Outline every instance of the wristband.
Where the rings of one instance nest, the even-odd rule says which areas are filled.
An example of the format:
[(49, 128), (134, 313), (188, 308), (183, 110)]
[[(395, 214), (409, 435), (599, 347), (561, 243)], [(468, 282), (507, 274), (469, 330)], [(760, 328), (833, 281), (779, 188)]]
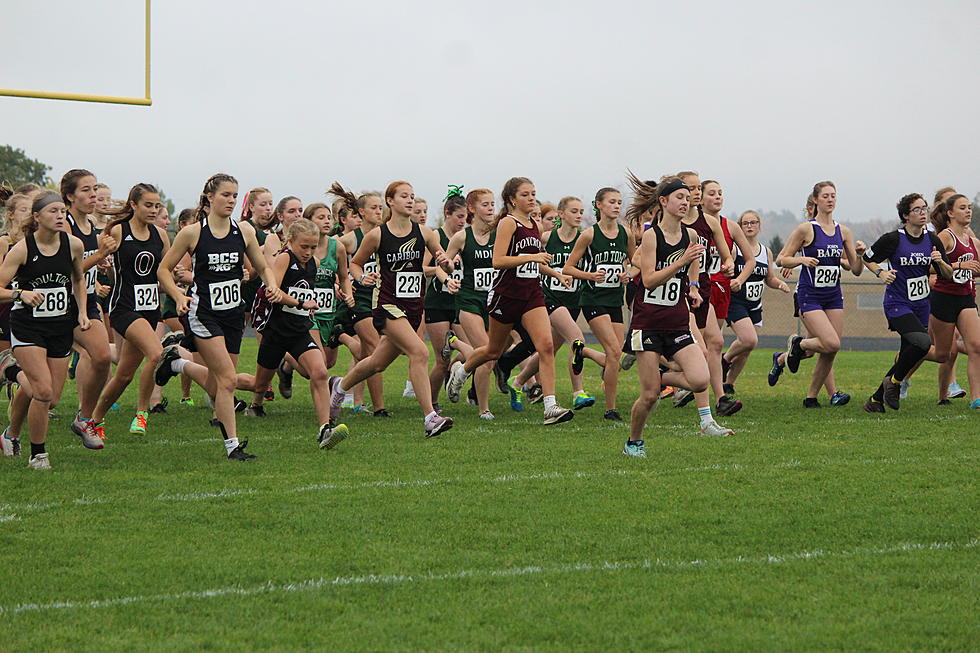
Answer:
[(876, 278), (880, 278), (880, 275), (883, 269), (879, 268), (875, 271), (875, 274)]
[(689, 282), (689, 286), (697, 287), (700, 288), (699, 282), (697, 281), (692, 281), (694, 282)]

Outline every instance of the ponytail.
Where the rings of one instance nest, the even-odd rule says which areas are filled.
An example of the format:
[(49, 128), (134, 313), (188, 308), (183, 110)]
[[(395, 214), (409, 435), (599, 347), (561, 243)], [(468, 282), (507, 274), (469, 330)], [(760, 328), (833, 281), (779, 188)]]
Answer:
[(953, 209), (957, 200), (962, 199), (968, 199), (964, 194), (954, 194), (936, 205), (931, 213), (930, 218), (937, 232), (938, 233), (948, 228), (949, 220), (948, 212)]

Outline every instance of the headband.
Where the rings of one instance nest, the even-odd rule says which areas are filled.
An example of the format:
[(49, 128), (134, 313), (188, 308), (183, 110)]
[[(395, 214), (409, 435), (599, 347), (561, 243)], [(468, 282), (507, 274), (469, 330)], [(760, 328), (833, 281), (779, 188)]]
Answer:
[(678, 178), (676, 178), (663, 185), (659, 190), (659, 197), (667, 197), (674, 192), (682, 189), (690, 191), (690, 188), (683, 181)]
[(53, 191), (44, 194), (35, 199), (32, 205), (32, 212), (35, 213), (39, 212), (52, 203), (63, 203), (63, 198)]

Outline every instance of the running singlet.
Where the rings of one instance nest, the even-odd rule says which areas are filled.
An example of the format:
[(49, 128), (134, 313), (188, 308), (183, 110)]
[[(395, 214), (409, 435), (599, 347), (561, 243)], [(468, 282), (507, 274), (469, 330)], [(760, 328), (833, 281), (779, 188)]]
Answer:
[[(526, 262), (514, 268), (500, 269), (492, 288), (492, 292), (501, 296), (524, 299), (542, 295), (540, 280), (539, 266), (537, 262)], [(512, 216), (508, 215), (515, 223), (515, 230), (508, 245), (507, 256), (514, 256), (534, 254), (541, 252), (541, 243), (539, 230), (532, 219), (530, 227), (525, 226)]]
[(711, 252), (717, 250), (714, 246), (713, 232), (704, 215), (703, 211), (699, 205), (698, 210), (698, 217), (695, 222), (689, 225), (681, 224), (682, 228), (686, 227), (694, 230), (698, 237), (698, 243), (705, 248), (700, 259), (699, 284), (699, 292), (704, 296), (710, 295), (710, 287), (709, 283), (710, 278), (709, 271), (710, 267), (713, 263)]
[[(711, 282), (723, 283), (727, 288), (732, 278), (726, 276), (720, 272), (721, 260), (716, 244), (712, 244), (710, 248), (710, 269), (708, 270)], [(734, 242), (728, 226), (729, 220), (723, 217), (719, 216), (719, 220), (722, 231), (730, 252), (734, 252), (733, 243)]]
[(840, 284), (841, 274), (840, 260), (844, 254), (843, 241), (840, 224), (834, 223), (834, 234), (829, 237), (815, 220), (810, 220), (814, 236), (812, 242), (802, 248), (802, 256), (819, 259), (816, 267), (802, 266), (798, 284), (798, 290), (801, 294), (805, 293), (809, 296), (835, 297), (841, 294)]
[(43, 297), (39, 306), (28, 306), (21, 302), (15, 302), (11, 311), (11, 321), (31, 329), (38, 328), (48, 332), (64, 331), (71, 332), (77, 320), (78, 312), (72, 290), (72, 275), (73, 269), (69, 235), (62, 232), (59, 236), (59, 250), (51, 256), (45, 255), (39, 250), (34, 233), (26, 235), (27, 255), (25, 263), (18, 268), (15, 278), (18, 289), (37, 292)]
[[(90, 219), (86, 216), (84, 219), (88, 222), (89, 230), (89, 234), (84, 234), (76, 220), (69, 211), (66, 215), (71, 230), (71, 234), (81, 240), (83, 245), (83, 260), (97, 253), (99, 248), (98, 239), (98, 231)], [(96, 284), (98, 273), (98, 266), (96, 265), (84, 272), (84, 280), (86, 287), (86, 292), (89, 296), (88, 303), (90, 307), (97, 301), (96, 295)]]
[(291, 250), (286, 248), (285, 252), (289, 257), (289, 262), (280, 285), (282, 292), (297, 300), (300, 305), (294, 306), (281, 303), (273, 304), (268, 322), (264, 326), (264, 331), (272, 329), (279, 333), (299, 333), (309, 331), (313, 325), (309, 310), (301, 307), (304, 302), (317, 299), (315, 287), (318, 269), (317, 261), (311, 257), (304, 265)]
[(149, 239), (139, 241), (132, 232), (130, 221), (121, 223), (121, 241), (111, 260), (116, 281), (111, 291), (109, 309), (110, 313), (119, 309), (138, 312), (159, 310), (160, 302), (157, 269), (162, 258), (163, 242), (155, 226), (149, 225)]
[(381, 307), (391, 305), (398, 307), (407, 315), (413, 316), (422, 314), (424, 302), (424, 275), (422, 266), (425, 247), (424, 239), (419, 225), (413, 222), (409, 233), (402, 237), (395, 236), (390, 230), (387, 223), (382, 225), (380, 241), (376, 255), (380, 272), (380, 285), (375, 289), (373, 307)]
[[(652, 289), (647, 289), (642, 280), (642, 271), (639, 276), (641, 285), (633, 300), (633, 314), (630, 326), (630, 330), (673, 331), (689, 331), (690, 310), (687, 298), (688, 290), (688, 264), (684, 266), (662, 284)], [(668, 244), (660, 227), (656, 226), (652, 227), (657, 238), (657, 255), (656, 270), (662, 270), (675, 262), (683, 255), (689, 244), (690, 238), (686, 227), (681, 224), (681, 237), (678, 243), (673, 245)]]
[(472, 226), (466, 226), (465, 231), (465, 241), (464, 246), (460, 253), (462, 260), (462, 277), (459, 296), (466, 299), (474, 299), (485, 306), (488, 291), (492, 288), (498, 272), (492, 265), (492, 255), (495, 238), (495, 232), (490, 232), (488, 241), (486, 245), (479, 244), (475, 237)]
[(886, 316), (893, 317), (910, 312), (916, 305), (925, 307), (924, 311), (928, 312), (930, 288), (929, 279), (931, 264), (930, 256), (933, 248), (942, 251), (943, 247), (937, 236), (925, 231), (917, 239), (910, 236), (901, 228), (895, 231), (884, 234), (865, 252), (864, 259), (870, 262), (880, 263), (886, 260), (896, 276), (893, 282), (885, 287), (883, 306)]
[[(965, 269), (955, 270), (955, 263), (979, 259), (977, 249), (971, 237), (964, 244), (953, 232), (949, 230), (954, 239), (954, 249), (947, 253), (948, 262), (954, 267), (952, 280), (948, 280), (941, 277), (937, 277), (934, 288), (937, 291), (957, 295), (975, 295), (975, 289), (972, 272)], [(937, 247), (938, 251), (943, 251), (945, 247)]]
[(619, 224), (617, 234), (613, 239), (607, 238), (597, 224), (592, 227), (593, 239), (586, 253), (587, 265), (590, 272), (601, 271), (604, 275), (602, 282), (586, 281), (581, 294), (580, 306), (589, 306), (620, 307), (623, 303), (623, 286), (618, 278), (625, 270), (623, 265), (626, 260), (628, 240), (626, 229)]
[[(754, 269), (741, 288), (736, 292), (732, 291), (732, 298), (743, 304), (748, 305), (751, 310), (761, 309), (761, 300), (769, 268), (768, 249), (759, 242), (759, 250), (754, 259)], [(743, 271), (747, 261), (738, 246), (734, 247), (735, 255), (734, 260), (735, 268), (734, 273), (736, 277)]]
[(200, 236), (193, 254), (193, 271), (194, 281), (190, 291), (193, 312), (201, 312), (218, 313), (229, 317), (236, 313), (244, 313), (241, 291), (245, 245), (244, 239), (237, 224), (230, 220), (228, 234), (222, 238), (215, 237), (211, 230), (209, 222), (206, 218), (201, 222)]
[(319, 307), (315, 314), (316, 318), (329, 319), (336, 312), (336, 279), (338, 266), (337, 251), (337, 240), (328, 236), (328, 247), (325, 257), (320, 260), (316, 270), (314, 286), (315, 299)]
[[(580, 280), (573, 278), (571, 285), (568, 289), (555, 277), (542, 277), (541, 281), (544, 295), (548, 301), (554, 304), (576, 309), (579, 305), (581, 291)], [(545, 246), (545, 251), (552, 255), (551, 267), (557, 271), (562, 270), (581, 232), (577, 231), (570, 242), (561, 241), (557, 228), (551, 234)]]
[[(446, 284), (438, 281), (436, 277), (434, 276), (430, 278), (425, 299), (425, 309), (435, 311), (450, 311), (454, 310), (455, 300), (454, 296), (448, 293)], [(440, 241), (440, 245), (444, 251), (448, 250), (450, 238), (441, 227), (440, 228), (436, 230)], [(463, 273), (462, 269), (458, 267), (451, 273), (451, 277), (461, 281)]]
[[(372, 300), (376, 287), (366, 286), (360, 283), (357, 279), (353, 279), (355, 303), (354, 310), (357, 313), (363, 313), (371, 311), (372, 307)], [(377, 254), (373, 254), (363, 266), (363, 273), (367, 274), (375, 273), (379, 272)], [(355, 238), (355, 248), (350, 254), (348, 264), (355, 254), (361, 245), (365, 234), (360, 227), (354, 230)]]

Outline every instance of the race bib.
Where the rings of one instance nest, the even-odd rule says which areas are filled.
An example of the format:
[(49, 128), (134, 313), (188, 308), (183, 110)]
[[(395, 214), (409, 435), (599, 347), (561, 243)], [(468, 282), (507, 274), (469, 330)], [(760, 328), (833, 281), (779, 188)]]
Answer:
[(449, 292), (448, 283), (449, 279), (455, 279), (461, 284), (463, 276), (463, 271), (462, 266), (458, 266), (460, 267), (455, 268), (452, 273), (447, 280), (447, 282), (442, 284), (442, 291), (447, 293)]
[(395, 298), (412, 299), (419, 298), (421, 294), (423, 276), (423, 272), (398, 272), (396, 275), (396, 287)]
[(923, 299), (929, 296), (930, 290), (928, 275), (907, 279), (907, 296), (910, 301), (915, 301)]
[(538, 262), (530, 262), (518, 266), (516, 270), (516, 276), (519, 278), (534, 279), (539, 277)]
[(818, 266), (813, 269), (814, 287), (821, 288), (834, 287), (838, 285), (840, 277), (840, 272), (841, 268), (838, 266)]
[(364, 274), (377, 274), (379, 271), (379, 267), (377, 261), (372, 260), (367, 262), (363, 265), (363, 270)]
[(497, 270), (493, 268), (477, 268), (473, 270), (474, 280), (474, 287), (476, 291), (485, 292), (489, 291), (493, 285), (497, 275)]
[(760, 301), (764, 290), (764, 281), (752, 281), (744, 283), (744, 289), (747, 300), (754, 302)]
[(962, 284), (968, 284), (973, 280), (973, 276), (971, 271), (967, 269), (954, 269), (952, 277), (952, 282)]
[(334, 288), (316, 288), (314, 291), (314, 298), (319, 307), (316, 313), (319, 314), (327, 314), (331, 313), (335, 310), (334, 306), (335, 292)]
[(212, 310), (219, 311), (237, 308), (241, 304), (240, 279), (231, 279), (221, 282), (211, 283), (209, 287), (210, 301)]
[(549, 282), (551, 290), (557, 292), (575, 292), (578, 288), (579, 280), (573, 277), (570, 287), (566, 288), (561, 282), (559, 278), (551, 277)]
[(291, 297), (298, 301), (298, 306), (293, 306), (282, 304), (282, 311), (288, 313), (305, 317), (309, 317), (309, 310), (301, 307), (307, 301), (316, 301), (316, 292), (314, 289), (302, 287), (289, 287), (286, 292)]
[(67, 288), (63, 287), (58, 287), (54, 288), (41, 288), (34, 290), (42, 296), (42, 302), (37, 306), (33, 307), (33, 316), (39, 318), (48, 318), (59, 317), (67, 314), (69, 306), (69, 293)]
[(710, 263), (708, 271), (709, 274), (716, 274), (720, 273), (720, 269), (721, 261), (716, 247), (711, 245), (710, 250)]
[(619, 276), (623, 271), (622, 265), (618, 264), (601, 264), (596, 266), (596, 270), (601, 272), (605, 275), (603, 280), (595, 283), (595, 288), (616, 288), (620, 286)]
[(151, 284), (142, 284), (134, 285), (134, 310), (139, 311), (151, 311), (156, 310), (159, 306), (159, 287), (157, 283)]
[(674, 276), (665, 283), (651, 290), (645, 290), (643, 299), (644, 303), (668, 307), (677, 305), (681, 296), (681, 280)]

